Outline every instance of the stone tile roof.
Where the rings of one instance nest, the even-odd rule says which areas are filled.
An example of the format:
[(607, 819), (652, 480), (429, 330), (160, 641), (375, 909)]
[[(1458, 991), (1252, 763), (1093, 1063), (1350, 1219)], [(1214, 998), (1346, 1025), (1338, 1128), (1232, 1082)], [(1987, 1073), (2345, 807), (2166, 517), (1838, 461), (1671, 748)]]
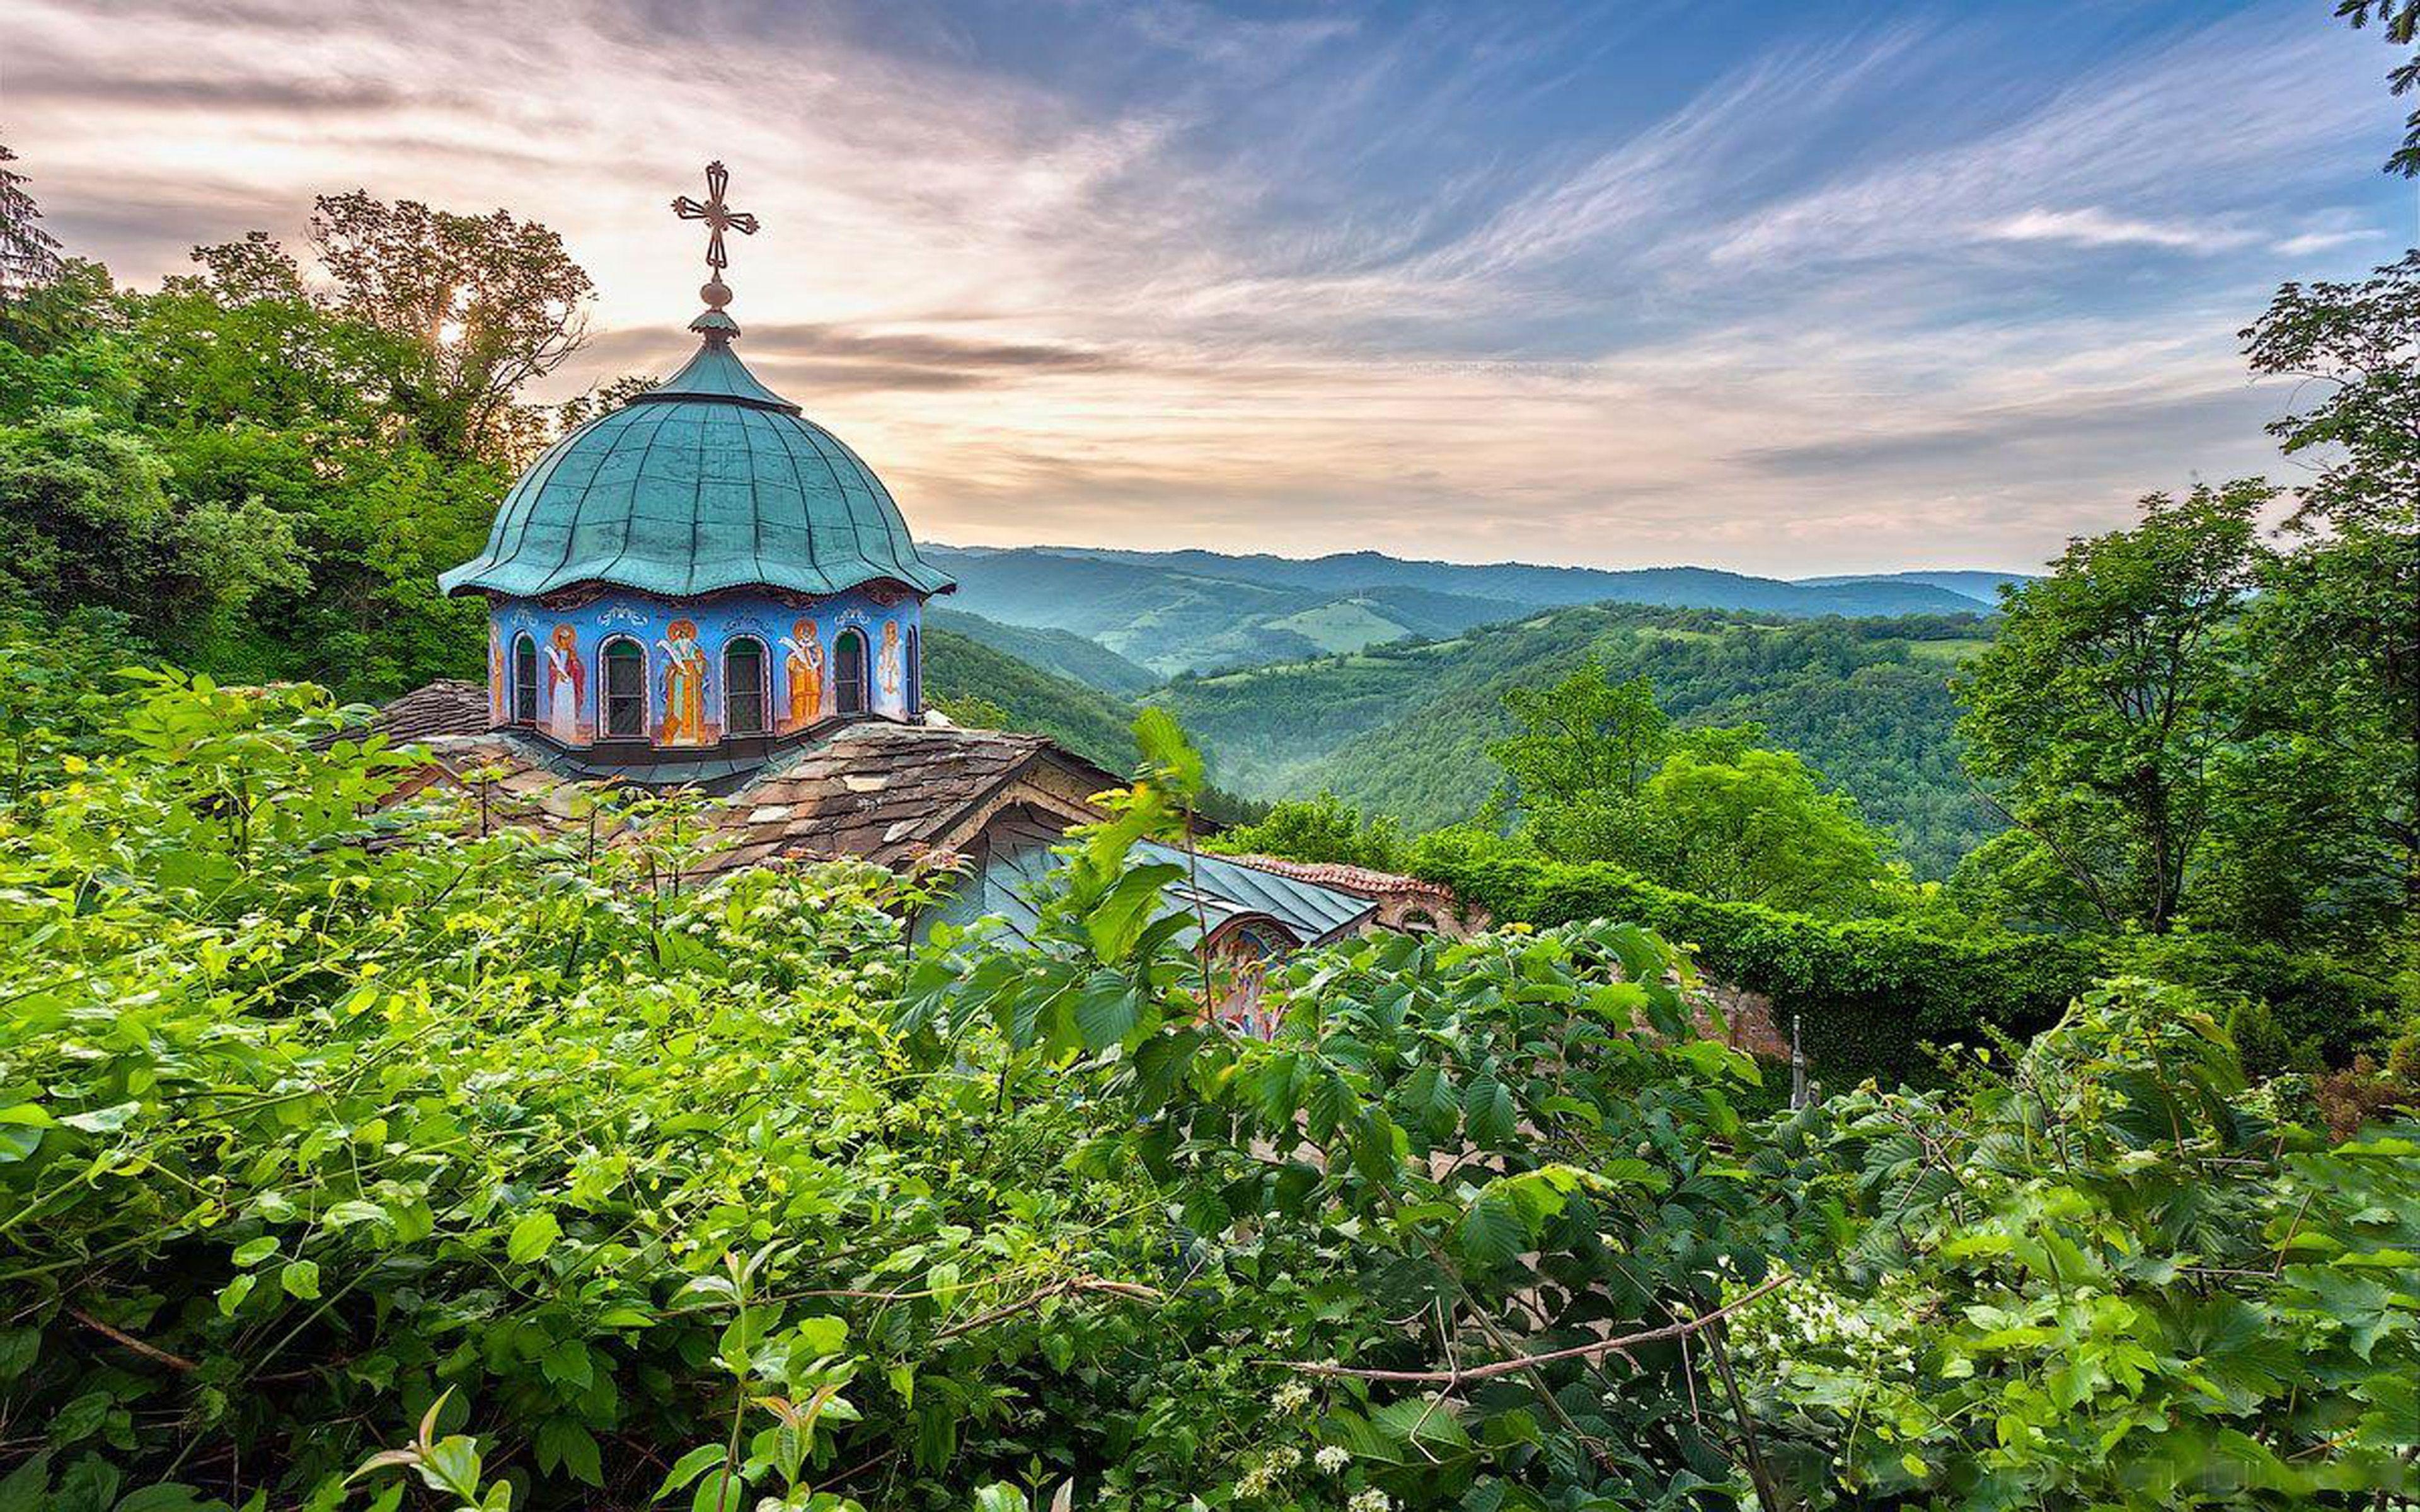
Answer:
[[(804, 746), (777, 753), (710, 810), (715, 822), (698, 870), (717, 873), (783, 860), (862, 859), (903, 871), (934, 860), (955, 863), (970, 843), (988, 852), (985, 826), (1007, 814), (1012, 828), (1037, 825), (1031, 860), (1047, 871), (1047, 842), (1064, 827), (1100, 816), (1089, 797), (1120, 779), (1039, 734), (893, 723), (876, 719), (847, 724)], [(429, 751), (431, 764), (397, 798), (442, 782), (473, 795), (476, 825), (515, 825), (559, 836), (582, 834), (600, 818), (584, 797), (595, 790), (597, 769), (511, 731), (489, 731), (485, 690), (473, 683), (439, 683), (407, 695), (380, 711), (375, 727)], [(1378, 909), (1365, 899), (1278, 863), (1202, 854), (1187, 867), (1203, 889), (1202, 906), (1217, 918), (1248, 915), (1273, 918), (1305, 943), (1335, 937), (1365, 923)], [(1426, 888), (1435, 885), (1387, 877), (1388, 882)]]
[(483, 684), (466, 679), (437, 679), (385, 704), (371, 720), (371, 730), (387, 734), (392, 744), (399, 746), (429, 737), (483, 734), (489, 728), (490, 714), (488, 691)]
[[(996, 795), (1023, 779), (1050, 790), (1068, 824), (1093, 813), (1085, 797), (1118, 781), (1115, 777), (1036, 734), (865, 720), (843, 726), (812, 744), (776, 754), (738, 784), (718, 810), (718, 843), (704, 864), (721, 872), (780, 858), (862, 858), (887, 865), (909, 864), (952, 841)], [(435, 760), (425, 780), (407, 784), (401, 797), (438, 780), (485, 797), (488, 822), (558, 830), (588, 823), (580, 794), (602, 775), (661, 787), (673, 773), (695, 771), (703, 780), (720, 774), (705, 765), (598, 769), (509, 731), (489, 731), (486, 689), (476, 683), (442, 679), (391, 702), (371, 722), (396, 745), (422, 744)]]
[(831, 738), (769, 768), (730, 798), (729, 847), (712, 860), (716, 870), (751, 865), (771, 857), (861, 857), (888, 865), (914, 858), (937, 845), (961, 819), (1039, 762), (1078, 772), (1094, 787), (1105, 785), (1109, 777), (1060, 749), (1044, 735), (867, 722), (845, 727)]

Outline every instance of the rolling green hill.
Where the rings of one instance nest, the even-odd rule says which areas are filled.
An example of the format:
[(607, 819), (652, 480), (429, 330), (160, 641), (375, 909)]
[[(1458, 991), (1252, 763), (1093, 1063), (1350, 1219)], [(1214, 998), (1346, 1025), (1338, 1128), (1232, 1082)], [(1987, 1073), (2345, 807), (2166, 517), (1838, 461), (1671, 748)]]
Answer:
[(1840, 587), (1893, 583), (1931, 585), (1973, 599), (1989, 609), (1997, 609), (2001, 586), (2020, 586), (2034, 579), (2033, 575), (1976, 570), (1942, 570), (1921, 569), (1891, 573), (1815, 577), (1794, 579), (1801, 587)]
[(954, 700), (980, 700), (1001, 711), (1002, 727), (1047, 734), (1080, 755), (1116, 772), (1131, 768), (1136, 757), (1130, 728), (1135, 709), (1118, 697), (1037, 668), (930, 620), (923, 633), (925, 691), (937, 705)]
[(1665, 707), (1684, 724), (1765, 723), (1773, 743), (1803, 753), (1896, 834), (1919, 875), (1942, 876), (1993, 827), (1972, 802), (1959, 769), (1952, 728), (1958, 712), (1946, 683), (1957, 656), (1982, 643), (1986, 623), (1967, 615), (1813, 621), (1627, 606), (1589, 606), (1547, 611), (1518, 622), (1473, 628), (1441, 640), (1388, 646), (1178, 681), (1158, 695), (1212, 752), (1212, 777), (1221, 785), (1259, 798), (1332, 791), (1356, 805), (1426, 827), (1464, 818), (1485, 801), (1498, 775), (1483, 748), (1506, 728), (1500, 700), (1507, 687), (1547, 684), (1595, 654), (1614, 676), (1651, 675)]
[(983, 643), (1038, 669), (1114, 695), (1130, 696), (1160, 685), (1161, 676), (1085, 637), (1064, 630), (1006, 624), (934, 603), (924, 606), (922, 622), (928, 629), (946, 630)]
[[(1553, 608), (1604, 601), (1745, 610), (1792, 618), (1976, 611), (1978, 600), (1938, 582), (1896, 578), (1801, 583), (1691, 567), (1617, 571), (1511, 563), (1481, 565), (1406, 561), (1369, 551), (1306, 560), (1203, 551), (1135, 552), (1070, 548), (964, 548), (929, 546), (925, 553), (960, 580), (952, 609), (1016, 627), (1061, 631), (1096, 642), (1161, 677), (1322, 656), (1408, 639), (1435, 638)], [(1088, 681), (1094, 675), (992, 636), (976, 637)]]

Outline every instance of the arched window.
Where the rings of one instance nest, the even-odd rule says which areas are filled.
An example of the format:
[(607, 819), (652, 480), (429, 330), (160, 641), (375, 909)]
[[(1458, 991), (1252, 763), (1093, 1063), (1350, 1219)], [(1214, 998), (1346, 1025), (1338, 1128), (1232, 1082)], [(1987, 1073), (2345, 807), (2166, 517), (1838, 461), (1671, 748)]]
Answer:
[(906, 714), (912, 717), (922, 710), (922, 686), (921, 640), (919, 627), (911, 624), (906, 630), (905, 645), (906, 670)]
[(729, 736), (752, 736), (764, 733), (766, 726), (765, 680), (766, 651), (762, 642), (747, 636), (727, 640), (723, 653), (724, 735)]
[(538, 693), (537, 680), (538, 661), (535, 641), (525, 632), (515, 639), (512, 667), (512, 688), (511, 717), (513, 723), (524, 726), (535, 726), (537, 714)]
[(851, 627), (841, 631), (834, 645), (835, 710), (840, 715), (857, 715), (866, 712), (869, 702), (867, 641), (861, 630)]
[(646, 732), (646, 683), (644, 652), (638, 642), (624, 636), (608, 640), (600, 652), (602, 673), (600, 684), (605, 737), (613, 739), (644, 738)]

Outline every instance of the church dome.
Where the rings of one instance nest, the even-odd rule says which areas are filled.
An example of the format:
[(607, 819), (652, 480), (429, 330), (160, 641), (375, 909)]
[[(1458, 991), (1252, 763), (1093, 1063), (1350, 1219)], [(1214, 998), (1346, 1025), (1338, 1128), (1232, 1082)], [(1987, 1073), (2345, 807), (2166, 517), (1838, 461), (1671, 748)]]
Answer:
[(701, 350), (673, 378), (566, 436), (520, 476), (498, 511), (483, 553), (441, 576), (440, 588), (450, 595), (480, 591), (524, 599), (582, 585), (612, 585), (669, 597), (690, 597), (750, 586), (829, 595), (867, 584), (893, 583), (920, 594), (952, 591), (954, 580), (921, 556), (899, 509), (884, 485), (852, 450), (757, 380), (730, 347), (737, 325), (717, 308), (691, 325), (705, 337)]

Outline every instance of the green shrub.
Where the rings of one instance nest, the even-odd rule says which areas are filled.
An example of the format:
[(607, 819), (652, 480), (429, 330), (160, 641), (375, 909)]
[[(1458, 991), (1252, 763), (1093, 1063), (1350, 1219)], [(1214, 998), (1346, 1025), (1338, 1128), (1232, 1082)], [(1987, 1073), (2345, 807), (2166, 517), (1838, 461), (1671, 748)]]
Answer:
[(1607, 864), (1560, 864), (1512, 852), (1498, 842), (1420, 846), (1415, 869), (1504, 919), (1544, 926), (1600, 918), (1634, 921), (1694, 948), (1702, 965), (1717, 979), (1770, 996), (1781, 1026), (1799, 1016), (1807, 1050), (1827, 1084), (1841, 1088), (1869, 1074), (1921, 1084), (1935, 1075), (1926, 1046), (1979, 1041), (1994, 1031), (2023, 1039), (2048, 1027), (2096, 980), (2129, 972), (2193, 986), (2225, 1006), (2264, 1004), (2275, 1029), (2258, 1042), (2262, 1061), (2285, 1065), (2304, 1050), (2335, 1066), (2390, 1042), (2412, 1018), (2411, 985), (2367, 976), (2340, 962), (2206, 936), (2068, 937), (1973, 929), (1948, 933), (1931, 918), (1829, 921), (1750, 904), (1721, 903), (1654, 886)]
[(1694, 948), (1704, 969), (1726, 982), (1768, 995), (1784, 1028), (1797, 1015), (1807, 1054), (1827, 1084), (1843, 1087), (1869, 1074), (1891, 1080), (1927, 1081), (1932, 1072), (1924, 1044), (1979, 1041), (1988, 1027), (2021, 1038), (2046, 1028), (2098, 975), (2101, 963), (2093, 947), (2046, 936), (2009, 934), (1946, 935), (1895, 918), (1830, 922), (1746, 903), (1719, 903), (1645, 883), (1607, 864), (1565, 865), (1515, 856), (1483, 856), (1466, 848), (1461, 856), (1425, 853), (1422, 872), (1498, 918), (1544, 926), (1599, 918), (1634, 921)]
[[(184, 1484), (129, 1505), (189, 1507), (209, 1495), (328, 1508), (367, 1454), (418, 1441), (421, 1471), (487, 1478), (522, 1508), (644, 1505), (683, 1452), (740, 1439), (748, 1504), (784, 1493), (792, 1469), (818, 1489), (912, 1501), (1043, 1464), (1063, 1474), (1125, 1465), (1147, 1505), (1264, 1437), (1258, 1382), (1191, 1371), (1189, 1440), (1156, 1416), (1202, 1345), (1192, 1300), (1158, 1306), (1171, 1226), (1126, 1180), (1064, 1173), (1058, 1159), (1094, 1129), (1042, 1075), (916, 1075), (881, 1022), (904, 965), (899, 916), (914, 888), (871, 867), (754, 872), (706, 886), (680, 877), (696, 817), (679, 801), (594, 813), (617, 846), (460, 838), (476, 820), (447, 803), (380, 807), (417, 762), (338, 738), (322, 694), (163, 679), (95, 753), (0, 825), (0, 1506), (108, 1512), (118, 1491)], [(1027, 1413), (1055, 1426), (1037, 1448)]]

